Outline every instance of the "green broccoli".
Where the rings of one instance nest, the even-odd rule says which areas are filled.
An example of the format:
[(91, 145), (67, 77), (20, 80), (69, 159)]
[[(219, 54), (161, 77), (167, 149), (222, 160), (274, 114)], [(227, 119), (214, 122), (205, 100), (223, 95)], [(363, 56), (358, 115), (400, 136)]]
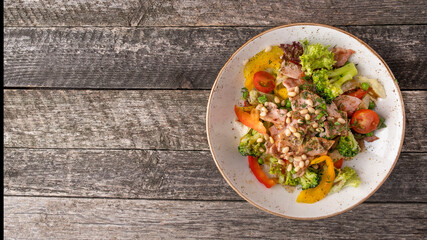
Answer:
[(317, 90), (318, 94), (325, 98), (326, 102), (329, 103), (338, 96), (343, 93), (341, 86), (346, 82), (350, 80), (359, 73), (353, 63), (349, 63), (338, 69), (330, 70), (322, 69), (314, 72), (312, 78)]
[[(284, 184), (286, 185), (295, 186), (299, 184), (299, 182), (300, 178), (293, 178), (292, 176), (292, 172), (287, 172), (286, 177)], [(293, 170), (292, 170), (293, 172), (295, 171)]]
[(285, 180), (285, 175), (282, 171), (282, 164), (281, 166), (278, 162), (278, 159), (274, 157), (270, 157), (269, 156), (268, 161), (270, 165), (270, 168), (269, 173), (273, 175), (276, 175), (280, 184), (283, 184)]
[[(264, 151), (265, 153), (264, 139), (263, 135), (252, 129), (250, 129), (249, 132), (240, 139), (240, 143), (238, 147), (238, 151), (244, 156), (248, 156), (248, 155), (256, 157), (258, 157), (263, 154)], [(263, 141), (261, 142), (257, 141), (260, 137)], [(264, 150), (259, 150), (262, 149)]]
[(303, 190), (305, 190), (309, 188), (313, 188), (317, 186), (320, 183), (321, 179), (321, 178), (318, 173), (315, 172), (308, 169), (306, 169), (306, 171), (304, 175), (300, 177), (300, 180), (299, 180)]
[(339, 191), (343, 188), (349, 186), (358, 187), (360, 183), (360, 179), (357, 174), (355, 170), (349, 167), (345, 167), (345, 168), (339, 170), (339, 172), (334, 180), (334, 183), (332, 187), (329, 192), (329, 194), (338, 192)]
[(316, 69), (320, 69), (324, 68), (330, 70), (331, 70), (336, 61), (334, 59), (334, 53), (328, 50), (328, 46), (324, 46), (320, 43), (314, 44), (310, 44), (306, 39), (302, 43), (304, 51), (303, 55), (299, 57), (301, 61), (302, 70), (304, 71), (307, 76), (311, 76)]
[(347, 157), (353, 157), (359, 153), (360, 149), (359, 145), (351, 131), (348, 131), (348, 135), (346, 136), (341, 136), (338, 143), (337, 148), (338, 151), (342, 156)]

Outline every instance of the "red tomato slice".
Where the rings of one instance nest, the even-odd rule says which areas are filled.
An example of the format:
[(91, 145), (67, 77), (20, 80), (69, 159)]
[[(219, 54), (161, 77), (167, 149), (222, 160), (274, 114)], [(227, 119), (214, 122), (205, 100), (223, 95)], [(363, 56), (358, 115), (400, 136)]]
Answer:
[(343, 158), (341, 158), (341, 159), (335, 162), (334, 165), (335, 168), (340, 169), (342, 166), (343, 162)]
[(270, 188), (276, 184), (276, 182), (272, 179), (269, 178), (263, 171), (261, 167), (258, 162), (258, 158), (250, 156), (248, 156), (248, 160), (249, 166), (255, 176), (258, 180), (260, 182), (266, 186), (268, 188)]
[(362, 109), (360, 110), (359, 110), (354, 113), (350, 122), (351, 125), (354, 130), (359, 133), (364, 134), (371, 132), (377, 128), (379, 123), (380, 119), (377, 113), (372, 110), (368, 109)]
[(253, 129), (262, 134), (266, 134), (266, 129), (261, 121), (259, 121), (259, 112), (256, 108), (252, 108), (251, 113), (245, 112), (242, 107), (235, 106), (234, 110), (237, 117), (239, 121), (248, 127)]
[(274, 90), (275, 86), (275, 78), (269, 73), (264, 71), (260, 71), (255, 73), (253, 79), (254, 85), (257, 90), (262, 92), (265, 93), (269, 93)]
[(371, 89), (370, 87), (368, 90), (364, 90), (359, 88), (360, 89), (358, 89), (355, 91), (351, 92), (346, 95), (348, 95), (359, 98), (360, 99), (362, 99)]

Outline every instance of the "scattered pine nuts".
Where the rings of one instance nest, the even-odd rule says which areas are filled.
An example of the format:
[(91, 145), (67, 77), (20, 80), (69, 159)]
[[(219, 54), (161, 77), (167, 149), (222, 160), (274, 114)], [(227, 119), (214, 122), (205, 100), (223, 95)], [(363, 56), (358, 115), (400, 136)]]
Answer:
[(263, 142), (263, 139), (262, 138), (258, 138), (257, 141), (259, 143)]
[(290, 97), (294, 97), (298, 94), (294, 92), (293, 92), (289, 92), (288, 95)]
[(338, 118), (338, 120), (337, 121), (342, 124), (345, 124), (347, 122), (342, 118)]
[(294, 92), (298, 94), (300, 89), (299, 88), (297, 85), (294, 89)]
[(278, 158), (278, 162), (280, 165), (284, 165), (285, 163), (283, 160), (279, 159)]
[(311, 116), (308, 114), (307, 113), (304, 117), (306, 121), (307, 119), (307, 121), (311, 119)]
[(276, 96), (274, 98), (274, 102), (278, 104), (279, 102), (280, 104), (280, 99)]
[(315, 114), (318, 115), (321, 111), (322, 110), (319, 109), (315, 110)]
[(304, 155), (301, 155), (301, 158), (304, 160), (308, 159), (307, 158), (306, 154), (302, 154)]
[(313, 107), (309, 107), (307, 108), (310, 113), (315, 113), (315, 109)]
[(291, 135), (291, 131), (289, 129), (285, 129), (285, 135), (289, 137)]
[(307, 114), (308, 112), (308, 110), (306, 109), (304, 109), (300, 111), (300, 114), (304, 115), (302, 114)]
[(309, 100), (306, 100), (307, 106), (308, 104), (311, 108), (313, 105), (313, 101), (311, 99), (307, 99)]
[(288, 129), (293, 133), (297, 132), (296, 131), (296, 128), (292, 126), (291, 125)]
[(295, 137), (299, 138), (297, 139), (301, 138), (301, 134), (298, 132), (294, 132), (296, 133), (293, 133)]
[(313, 128), (318, 128), (318, 126), (319, 126), (317, 122), (315, 122), (312, 124)]
[(292, 165), (290, 163), (287, 168), (287, 170), (289, 173), (292, 169)]
[(262, 117), (265, 117), (267, 113), (263, 111), (260, 113), (261, 118)]
[(274, 140), (271, 136), (269, 139), (269, 141), (273, 144), (274, 144)]
[(289, 152), (290, 148), (288, 146), (283, 148), (282, 149), (282, 153), (286, 153), (285, 154)]

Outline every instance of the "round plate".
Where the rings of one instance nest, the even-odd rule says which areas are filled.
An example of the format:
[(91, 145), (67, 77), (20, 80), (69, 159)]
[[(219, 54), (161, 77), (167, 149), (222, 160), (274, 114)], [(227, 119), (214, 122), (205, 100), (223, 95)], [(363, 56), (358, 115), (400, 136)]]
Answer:
[[(369, 198), (384, 182), (391, 172), (398, 158), (403, 143), (405, 124), (405, 115), (403, 102), (400, 90), (391, 71), (382, 58), (364, 42), (352, 35), (342, 30), (329, 26), (317, 24), (302, 23), (281, 26), (262, 33), (254, 37), (237, 50), (226, 63), (219, 73), (211, 91), (207, 109), (207, 136), (211, 152), (218, 168), (225, 179), (236, 192), (251, 204), (270, 213), (280, 216), (295, 219), (317, 219), (333, 216), (351, 209)], [(237, 121), (234, 111), (234, 105), (238, 103), (241, 96), (240, 89), (244, 87), (243, 62), (269, 46), (301, 40), (306, 38), (309, 42), (352, 49), (356, 52), (349, 60), (357, 65), (359, 75), (377, 79), (383, 84), (387, 94), (386, 99), (378, 99), (376, 110), (380, 116), (384, 117), (387, 128), (381, 129), (375, 133), (380, 139), (371, 143), (366, 143), (367, 149), (356, 156), (353, 160), (344, 162), (344, 166), (354, 167), (362, 182), (358, 188), (348, 187), (337, 193), (329, 195), (320, 201), (313, 204), (296, 203), (300, 189), (288, 188), (278, 185), (268, 189), (258, 181), (252, 173), (248, 165), (247, 158), (240, 155), (237, 149), (240, 137), (246, 133), (247, 128)]]

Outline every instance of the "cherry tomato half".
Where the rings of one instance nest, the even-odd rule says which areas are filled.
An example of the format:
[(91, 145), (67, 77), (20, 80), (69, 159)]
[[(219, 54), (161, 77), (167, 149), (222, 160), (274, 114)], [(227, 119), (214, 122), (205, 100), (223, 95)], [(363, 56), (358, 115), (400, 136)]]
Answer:
[(368, 109), (362, 109), (360, 110), (359, 110), (354, 113), (350, 122), (351, 125), (354, 130), (359, 133), (364, 134), (371, 132), (377, 128), (379, 123), (380, 119), (377, 113), (372, 110)]
[(275, 86), (275, 80), (274, 76), (267, 72), (263, 71), (259, 71), (254, 74), (254, 76), (253, 80), (255, 88), (259, 91), (265, 93), (269, 93), (274, 90)]

